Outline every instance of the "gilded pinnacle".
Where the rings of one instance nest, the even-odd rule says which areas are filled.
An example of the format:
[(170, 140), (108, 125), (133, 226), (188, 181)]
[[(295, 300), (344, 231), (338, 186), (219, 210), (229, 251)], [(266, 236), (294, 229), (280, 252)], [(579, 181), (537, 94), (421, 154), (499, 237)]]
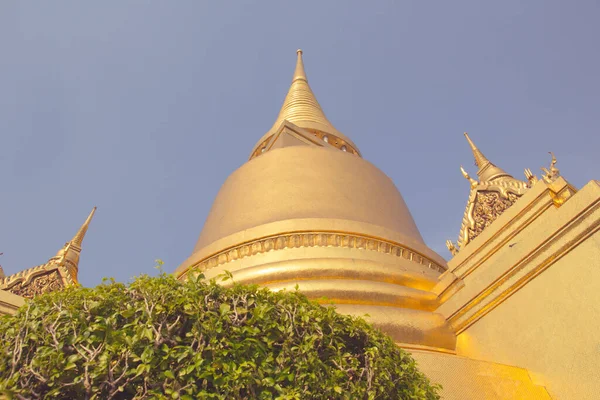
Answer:
[(97, 208), (98, 207), (93, 207), (92, 211), (91, 211), (83, 225), (81, 226), (79, 230), (76, 234), (70, 242), (78, 247), (81, 248), (82, 244), (82, 242), (87, 231), (90, 223), (94, 215)]
[(335, 129), (327, 119), (309, 85), (305, 71), (302, 56), (302, 51), (298, 49), (296, 66), (293, 77), (292, 83), (278, 117), (272, 129), (278, 128), (283, 121), (287, 120), (302, 127), (307, 123), (315, 123), (325, 128), (321, 130), (331, 133), (337, 133)]
[(489, 161), (475, 145), (471, 139), (470, 138), (467, 132), (465, 132), (464, 135), (466, 138), (472, 150), (475, 159), (475, 163), (477, 167), (481, 169), (482, 168), (484, 167), (486, 163), (489, 163)]
[(258, 142), (252, 152), (253, 155), (258, 148), (264, 146), (267, 140), (274, 135), (285, 121), (287, 121), (301, 128), (306, 129), (317, 135), (326, 136), (330, 139), (339, 140), (341, 145), (346, 145), (354, 149), (360, 157), (360, 153), (354, 143), (342, 133), (337, 130), (328, 120), (323, 111), (309, 85), (303, 61), (303, 51), (298, 48), (296, 64), (291, 84), (277, 118), (271, 128)]
[(297, 49), (297, 61), (293, 79), (292, 82), (293, 82), (298, 79), (303, 79), (307, 81), (306, 73), (305, 73), (303, 61), (302, 56), (303, 53), (301, 49)]
[(90, 223), (96, 211), (97, 207), (93, 207), (93, 208), (86, 220), (72, 239), (63, 246), (51, 260), (56, 260), (54, 261), (65, 266), (69, 272), (74, 282), (77, 282), (78, 266), (82, 244)]
[(499, 168), (489, 161), (483, 154), (475, 145), (466, 132), (464, 134), (472, 150), (475, 159), (475, 163), (478, 168), (477, 174), (481, 182), (491, 181), (497, 178), (504, 177), (512, 177), (500, 168)]

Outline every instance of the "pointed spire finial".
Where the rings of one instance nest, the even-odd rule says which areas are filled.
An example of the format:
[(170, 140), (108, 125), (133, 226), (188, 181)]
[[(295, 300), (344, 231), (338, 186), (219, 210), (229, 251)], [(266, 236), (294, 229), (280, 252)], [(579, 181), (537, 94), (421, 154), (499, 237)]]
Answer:
[(503, 176), (510, 177), (510, 175), (500, 168), (499, 168), (489, 161), (477, 147), (470, 138), (467, 132), (465, 132), (464, 135), (468, 142), (470, 146), (474, 156), (475, 160), (475, 164), (478, 168), (477, 174), (481, 182), (484, 182), (493, 180)]
[(87, 231), (90, 223), (94, 215), (97, 208), (98, 207), (93, 207), (92, 211), (91, 211), (83, 225), (80, 228), (76, 234), (71, 241), (71, 243), (75, 245), (80, 248), (81, 248), (82, 244), (82, 242)]
[(305, 70), (303, 60), (303, 51), (298, 48), (296, 64), (291, 84), (279, 113), (274, 123), (271, 128), (259, 141), (255, 146), (251, 154), (250, 159), (263, 152), (256, 152), (265, 146), (266, 142), (279, 130), (285, 120), (301, 128), (309, 130), (310, 133), (322, 138), (327, 137), (328, 142), (338, 144), (340, 149), (343, 147), (355, 154), (360, 156), (360, 152), (355, 144), (347, 137), (336, 129), (326, 117), (309, 84)]
[(307, 81), (307, 77), (305, 72), (304, 67), (302, 56), (303, 52), (300, 48), (297, 51), (297, 61), (293, 79), (292, 82), (298, 79), (302, 79), (306, 81)]
[(464, 132), (464, 135), (468, 142), (472, 150), (475, 159), (475, 163), (477, 167), (481, 169), (483, 167), (488, 163), (491, 163), (476, 146), (470, 138), (467, 132)]
[(283, 121), (287, 120), (302, 127), (312, 124), (324, 131), (338, 135), (335, 129), (327, 119), (309, 85), (305, 71), (302, 56), (302, 50), (297, 50), (297, 60), (292, 82), (277, 119), (273, 126), (272, 131), (278, 128)]
[(72, 239), (65, 244), (50, 261), (53, 261), (66, 267), (70, 274), (74, 282), (78, 282), (78, 266), (80, 255), (82, 248), (82, 243), (88, 229), (90, 223), (96, 211), (97, 207), (93, 207), (93, 208), (86, 220)]

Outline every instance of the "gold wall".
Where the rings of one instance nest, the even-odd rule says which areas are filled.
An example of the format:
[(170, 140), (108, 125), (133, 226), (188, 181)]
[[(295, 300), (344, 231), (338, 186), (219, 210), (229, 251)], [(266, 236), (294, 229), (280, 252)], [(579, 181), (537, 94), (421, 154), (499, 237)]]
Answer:
[(480, 321), (474, 324), (458, 336), (457, 350), (459, 354), (482, 360), (488, 360), (525, 367), (529, 370), (534, 382), (546, 386), (554, 399), (597, 399), (600, 371), (600, 233), (596, 233), (559, 260), (550, 268), (504, 302)]
[(13, 314), (20, 306), (24, 304), (24, 298), (16, 295), (7, 291), (0, 290), (0, 315)]
[(532, 382), (529, 372), (523, 368), (464, 357), (427, 351), (419, 351), (411, 350), (412, 356), (417, 361), (419, 369), (425, 373), (431, 381), (442, 385), (443, 389), (441, 393), (444, 400), (551, 400), (546, 388)]
[(446, 317), (450, 326), (457, 334), (456, 354), (469, 358), (526, 368), (535, 384), (546, 387), (553, 399), (597, 399), (600, 358), (600, 184), (594, 180), (577, 192), (561, 177), (551, 184), (539, 182), (512, 207), (448, 263), (449, 269), (441, 278), (443, 282), (436, 290), (445, 301), (436, 311)]

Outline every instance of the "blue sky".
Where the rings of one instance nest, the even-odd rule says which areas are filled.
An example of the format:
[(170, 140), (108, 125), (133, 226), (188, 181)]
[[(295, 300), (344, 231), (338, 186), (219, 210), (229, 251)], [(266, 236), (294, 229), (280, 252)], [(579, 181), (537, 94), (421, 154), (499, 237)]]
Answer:
[(123, 282), (140, 273), (154, 274), (154, 259), (164, 259), (166, 271), (172, 271), (191, 253), (217, 191), (228, 175), (245, 162), (255, 142), (272, 126), (291, 81), (297, 48), (302, 48), (309, 82), (331, 122), (358, 145), (364, 157), (382, 169), (400, 189), (428, 245), (447, 259), (444, 241), (457, 236), (468, 193), (468, 183), (458, 171), (461, 164), (474, 175), (473, 158), (461, 132), (467, 131), (489, 159), (520, 179), (526, 166), (536, 171), (549, 163), (548, 151), (555, 151), (562, 174), (577, 187), (600, 177), (600, 53), (600, 4), (596, 1), (508, 1), (496, 2), (466, 1), (441, 2), (403, 1), (204, 2), (198, 1), (0, 2), (0, 176), (2, 180), (0, 210), (0, 263), (8, 274), (45, 262), (74, 234), (93, 206), (99, 207), (86, 238), (80, 264), (80, 282), (91, 287), (107, 275)]

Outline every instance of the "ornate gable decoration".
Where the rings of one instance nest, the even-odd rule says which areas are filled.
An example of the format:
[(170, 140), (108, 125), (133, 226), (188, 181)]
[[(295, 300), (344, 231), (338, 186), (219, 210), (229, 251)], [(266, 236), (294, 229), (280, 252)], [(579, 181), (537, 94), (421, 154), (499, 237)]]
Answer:
[(71, 275), (65, 266), (54, 260), (52, 260), (45, 264), (30, 268), (4, 278), (0, 278), (0, 290), (5, 290), (17, 295), (27, 298), (33, 298), (34, 296), (63, 289), (68, 286), (76, 284)]
[(0, 270), (0, 290), (5, 290), (17, 295), (27, 298), (33, 298), (34, 296), (63, 289), (68, 286), (77, 284), (78, 267), (82, 243), (90, 223), (96, 210), (95, 206), (84, 223), (79, 229), (75, 236), (60, 249), (55, 256), (51, 258), (47, 263), (7, 276)]
[(527, 183), (512, 178), (506, 179), (495, 182), (476, 182), (476, 185), (472, 184), (466, 208), (464, 214), (457, 244), (459, 249), (461, 249), (478, 236), (506, 210), (516, 202), (529, 188)]
[[(452, 241), (448, 240), (446, 244), (452, 255), (456, 254), (469, 243), (477, 237), (505, 211), (509, 208), (531, 187), (539, 180), (529, 169), (525, 169), (525, 175), (528, 181), (521, 181), (516, 179), (490, 162), (473, 143), (466, 132), (466, 138), (470, 145), (475, 158), (475, 164), (479, 168), (478, 173), (479, 181), (474, 179), (461, 167), (462, 174), (470, 183), (471, 187), (456, 246)], [(560, 176), (559, 171), (555, 166), (556, 159), (552, 153), (552, 161), (549, 169), (541, 168), (544, 173), (542, 180), (549, 184)]]

